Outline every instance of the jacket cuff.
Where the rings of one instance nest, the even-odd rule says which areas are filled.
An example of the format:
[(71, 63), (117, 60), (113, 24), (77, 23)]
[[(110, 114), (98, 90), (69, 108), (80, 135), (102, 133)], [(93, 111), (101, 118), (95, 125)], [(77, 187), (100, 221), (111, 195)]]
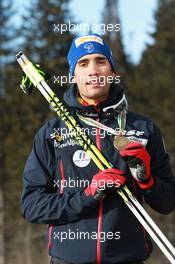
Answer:
[(154, 182), (151, 188), (143, 191), (143, 195), (147, 198), (150, 198), (148, 197), (152, 198), (153, 196), (157, 196), (158, 192), (159, 193), (161, 186), (161, 184), (159, 180), (154, 178)]
[(153, 176), (152, 178), (152, 174), (146, 181), (147, 182), (143, 182), (143, 183), (139, 181), (139, 183), (138, 183), (140, 187), (144, 190), (152, 190), (152, 189), (154, 186), (155, 182)]

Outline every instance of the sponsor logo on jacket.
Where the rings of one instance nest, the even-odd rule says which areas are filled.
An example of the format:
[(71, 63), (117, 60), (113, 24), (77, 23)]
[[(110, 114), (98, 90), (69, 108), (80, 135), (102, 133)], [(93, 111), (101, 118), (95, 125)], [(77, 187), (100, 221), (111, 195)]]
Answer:
[[(62, 128), (54, 128), (54, 132), (50, 134), (50, 139), (54, 140), (54, 147), (57, 148), (63, 148), (71, 146), (79, 145), (77, 141), (74, 138), (75, 132), (69, 130), (68, 128), (64, 127)], [(148, 139), (146, 138), (144, 138), (144, 131), (134, 130), (130, 130), (128, 131), (124, 130), (123, 133), (123, 135), (127, 137), (130, 141), (134, 141), (140, 143), (145, 146), (147, 145)], [(92, 129), (86, 128), (82, 128), (82, 132), (89, 136), (89, 135), (94, 136), (96, 136), (97, 132), (97, 129), (94, 127), (90, 128)], [(112, 134), (102, 129), (100, 129), (100, 138), (104, 138), (107, 136), (111, 136)], [(115, 130), (119, 135), (119, 128), (116, 128)]]

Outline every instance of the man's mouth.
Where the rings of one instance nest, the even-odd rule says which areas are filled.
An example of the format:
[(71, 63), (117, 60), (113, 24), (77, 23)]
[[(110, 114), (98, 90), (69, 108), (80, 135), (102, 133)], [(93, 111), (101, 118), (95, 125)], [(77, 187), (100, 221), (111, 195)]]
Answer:
[(98, 86), (102, 84), (99, 82), (86, 82), (86, 85), (94, 86)]
[(89, 80), (86, 82), (86, 86), (87, 85), (95, 87), (103, 85), (102, 84), (102, 83), (99, 79), (98, 77), (98, 79)]

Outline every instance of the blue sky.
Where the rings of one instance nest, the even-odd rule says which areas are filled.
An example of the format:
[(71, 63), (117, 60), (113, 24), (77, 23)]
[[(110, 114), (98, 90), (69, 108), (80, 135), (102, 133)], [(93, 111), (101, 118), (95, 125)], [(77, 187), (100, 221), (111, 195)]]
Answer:
[[(142, 53), (147, 43), (152, 43), (152, 39), (150, 38), (149, 34), (154, 31), (154, 27), (155, 23), (154, 18), (154, 13), (156, 9), (157, 5), (157, 0), (119, 0), (119, 12), (121, 24), (121, 28), (123, 37), (123, 42), (126, 52), (134, 63), (138, 63), (140, 59)], [(79, 23), (85, 23), (96, 24), (101, 23), (102, 17), (102, 13), (105, 1), (106, 0), (72, 0), (70, 6), (71, 11), (75, 19)], [(15, 6), (19, 8), (19, 12), (22, 13), (24, 4), (28, 3), (31, 1), (15, 0)]]
[[(157, 0), (119, 0), (119, 14), (121, 23), (121, 27), (123, 38), (123, 43), (126, 51), (128, 55), (129, 55), (133, 62), (137, 63), (141, 56), (141, 54), (145, 47), (147, 43), (152, 43), (152, 39), (149, 37), (149, 33), (153, 32), (155, 23), (154, 18), (154, 13), (156, 9), (157, 5)], [(101, 22), (101, 16), (103, 9), (105, 1), (103, 0), (90, 0), (86, 1), (80, 0), (73, 0), (71, 6), (72, 13), (73, 13), (75, 18), (79, 20), (83, 23), (92, 23), (96, 24)]]

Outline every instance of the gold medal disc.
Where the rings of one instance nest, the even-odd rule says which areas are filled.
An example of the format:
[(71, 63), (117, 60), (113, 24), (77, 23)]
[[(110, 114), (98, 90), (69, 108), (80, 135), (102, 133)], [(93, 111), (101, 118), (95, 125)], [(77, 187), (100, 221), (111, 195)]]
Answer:
[(130, 141), (129, 139), (121, 135), (117, 135), (119, 136), (115, 136), (114, 140), (113, 144), (114, 142), (114, 146), (118, 151), (119, 149), (119, 151), (124, 149), (125, 147)]

